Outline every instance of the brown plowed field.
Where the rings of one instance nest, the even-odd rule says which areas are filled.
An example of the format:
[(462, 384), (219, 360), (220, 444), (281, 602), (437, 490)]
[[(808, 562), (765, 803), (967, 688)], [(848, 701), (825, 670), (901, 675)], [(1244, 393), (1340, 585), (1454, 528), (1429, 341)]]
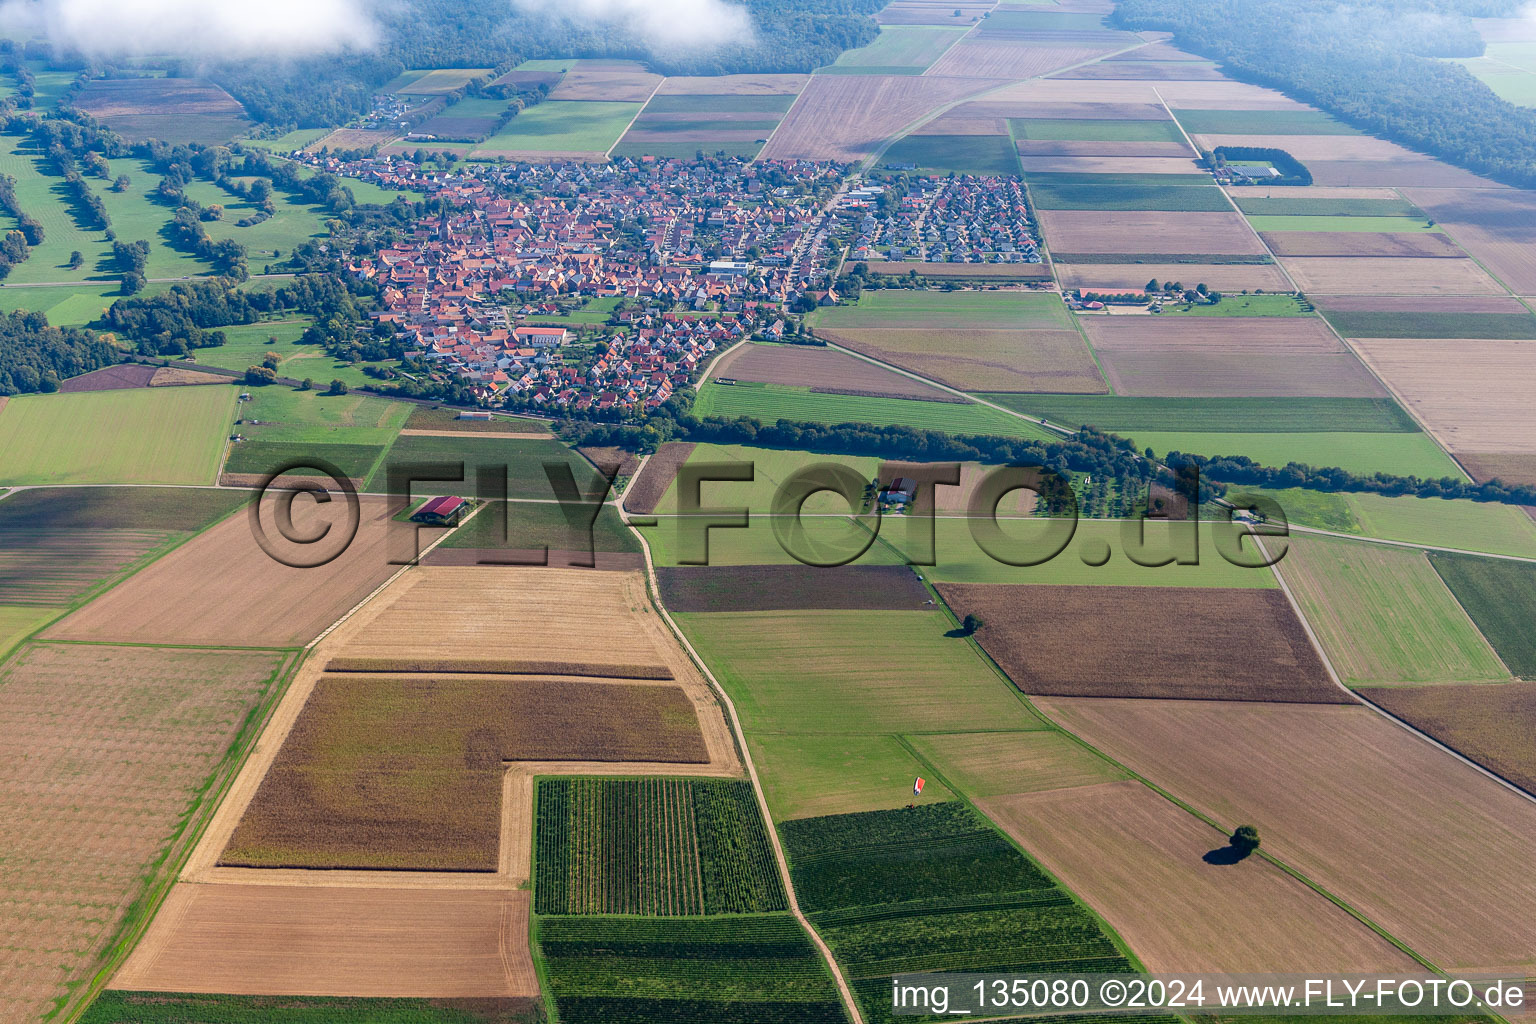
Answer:
[(796, 158), (856, 162), (873, 153), (885, 140), (937, 108), (1002, 83), (983, 79), (930, 76), (815, 75), (760, 155), (763, 160)]
[(193, 386), (212, 385), (230, 385), (236, 382), (236, 378), (182, 367), (163, 367), (156, 369), (149, 383), (150, 387)]
[[(48, 631), (51, 639), (287, 647), (305, 645), (397, 570), (389, 561), (389, 515), (384, 498), (360, 498), (360, 527), (356, 538), (332, 563), (313, 569), (291, 568), (272, 559), (257, 543), (248, 515), (234, 516), (189, 542), (67, 618)], [(324, 524), (335, 523), (334, 534), (341, 536), (346, 504), (338, 499), (323, 507), (302, 496), (293, 501), (294, 528), (300, 534), (312, 534)], [(267, 499), (264, 520), (271, 536), (278, 537), (271, 512), (275, 499)]]
[(1536, 401), (1532, 400), (1531, 381), (1536, 379), (1536, 341), (1401, 339), (1372, 339), (1353, 342), (1364, 359), (1377, 371), (1415, 416), (1452, 451), (1536, 453)]
[(587, 70), (579, 67), (565, 75), (560, 82), (549, 94), (550, 100), (579, 100), (621, 102), (642, 102), (647, 101), (662, 80), (661, 76), (642, 72), (618, 72)]
[(1524, 974), (1536, 966), (1529, 923), (1536, 918), (1536, 887), (1529, 885), (1529, 865), (1536, 861), (1536, 806), (1367, 708), (1208, 702), (1043, 698), (1036, 703), (1062, 726), (1228, 828), (1248, 822), (1260, 830), (1265, 850), (1307, 875), (1445, 971), (1500, 967)]
[[(1121, 156), (1021, 156), (1021, 163), (1025, 173), (1104, 174), (1158, 174), (1181, 175), (1198, 173), (1193, 153), (1186, 151), (1183, 156), (1165, 157)], [(1209, 252), (1236, 252), (1245, 250), (1211, 249), (1207, 248), (1194, 251)], [(1226, 217), (1231, 215), (1217, 213), (1199, 215), (1206, 217)], [(1153, 248), (1136, 251), (1184, 251)], [(1143, 212), (1125, 215), (1132, 217), (1148, 217)], [(1074, 248), (1070, 251), (1096, 251)], [(1058, 249), (1064, 244), (1057, 241)]]
[(1457, 453), (1457, 459), (1474, 479), (1480, 482), (1497, 478), (1509, 483), (1536, 486), (1536, 455), (1527, 453), (1487, 452)]
[[(978, 805), (1062, 882), (1104, 917), (1151, 972), (1266, 972), (1281, 964), (1302, 964), (1322, 972), (1401, 972), (1416, 969), (1416, 962), (1316, 891), (1258, 856), (1232, 864), (1206, 862), (1205, 855), (1228, 846), (1226, 836), (1136, 780), (1048, 792), (983, 799)], [(1263, 928), (1232, 928), (1234, 921), (1264, 921)]]
[(1290, 291), (1290, 284), (1280, 269), (1272, 264), (1231, 264), (1209, 265), (1175, 264), (1064, 264), (1057, 267), (1062, 288), (1069, 290), (1079, 288), (1092, 291), (1134, 291), (1142, 289), (1149, 280), (1206, 283), (1210, 288), (1221, 291), (1261, 290), (1268, 291)]
[(680, 687), (561, 679), (327, 674), (320, 679), (218, 862), (226, 866), (375, 870), (496, 871), (501, 831), (499, 807), (504, 761), (658, 762), (704, 764), (710, 759), (691, 703)]
[(975, 636), (1025, 694), (1316, 703), (1348, 703), (1348, 696), (1333, 684), (1284, 595), (1278, 589), (1248, 589), (940, 584), (936, 587), (958, 617), (975, 613), (985, 624)]
[(847, 354), (823, 347), (766, 345), (754, 344), (742, 347), (716, 364), (711, 376), (748, 381), (806, 387), (825, 392), (958, 402), (963, 399)]
[(111, 366), (66, 379), (59, 384), (59, 393), (76, 393), (139, 388), (149, 386), (157, 371), (156, 367), (142, 364), (130, 363)]
[(1076, 253), (1143, 253), (1249, 255), (1264, 254), (1263, 247), (1244, 219), (1236, 213), (1126, 212), (1089, 211), (1039, 211), (1038, 218), (1047, 242), (1057, 251)]
[(1528, 192), (1512, 190), (1497, 191), (1437, 190), (1411, 190), (1404, 194), (1443, 225), (1469, 253), (1518, 294), (1536, 296), (1536, 197)]
[(1195, 153), (1181, 142), (1091, 141), (1043, 141), (1022, 139), (1017, 142), (1018, 152), (1024, 157), (1070, 156), (1075, 157), (1101, 156), (1106, 157), (1186, 157), (1192, 159)]
[(1416, 295), (1439, 294), (1503, 294), (1503, 289), (1471, 259), (1338, 258), (1316, 257), (1281, 257), (1281, 263), (1303, 291), (1327, 294), (1399, 294)]
[(930, 598), (912, 570), (904, 566), (847, 566), (828, 568), (800, 565), (775, 566), (702, 567), (658, 567), (656, 571), (663, 603), (674, 612), (733, 612), (811, 609), (871, 610), (921, 610)]
[(1445, 234), (1430, 232), (1407, 232), (1385, 233), (1361, 232), (1262, 232), (1262, 237), (1276, 256), (1325, 257), (1461, 258), (1467, 255)]
[(1345, 349), (1322, 321), (1312, 318), (1213, 318), (1085, 317), (1084, 325), (1116, 394), (1152, 396), (1234, 396), (1385, 397), (1385, 391), (1360, 361)]
[(1090, 60), (1109, 51), (1106, 46), (1022, 46), (1012, 40), (994, 40), (971, 35), (953, 47), (927, 71), (930, 75), (993, 79), (1027, 79)]
[(797, 95), (808, 82), (810, 76), (797, 74), (744, 74), (715, 77), (668, 77), (660, 87), (657, 94), (754, 95)]
[(675, 479), (677, 471), (692, 455), (695, 445), (687, 442), (669, 442), (661, 446), (655, 454), (651, 455), (639, 476), (633, 480), (624, 494), (624, 506), (629, 512), (637, 514), (652, 514)]
[(6, 766), (0, 777), (0, 907), (0, 948), (4, 948), (2, 1020), (33, 1021), (59, 1006), (71, 1006), (71, 990), (83, 991), (100, 964), (107, 942), (169, 853), (173, 864), (184, 847), (170, 840), (190, 812), (198, 823), (208, 809), (197, 806), (206, 786), (221, 784), (220, 763), (285, 660), (271, 652), (234, 652), (43, 644), (24, 649), (0, 672), (0, 737), (4, 737)]
[(1536, 681), (1482, 685), (1446, 685), (1360, 688), (1356, 692), (1441, 742), (1526, 790), (1536, 795), (1536, 746), (1531, 742), (1536, 733)]
[(1077, 330), (959, 330), (817, 329), (818, 336), (961, 390), (999, 392), (1079, 393), (1100, 394), (1108, 392), (1090, 351)]
[(113, 987), (127, 990), (255, 995), (313, 995), (452, 998), (534, 996), (540, 992), (527, 941), (530, 893), (515, 891), (455, 891), (382, 888), (336, 888), (182, 883), (174, 889), (150, 930), (113, 980)]

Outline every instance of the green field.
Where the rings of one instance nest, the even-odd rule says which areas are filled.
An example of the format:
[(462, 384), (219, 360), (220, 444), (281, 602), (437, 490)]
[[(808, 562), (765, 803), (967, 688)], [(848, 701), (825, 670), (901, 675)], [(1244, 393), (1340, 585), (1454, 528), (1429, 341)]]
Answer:
[(613, 147), (643, 105), (638, 103), (570, 101), (546, 101), (524, 111), (514, 118), (499, 132), (473, 147), (475, 151), (494, 155), (498, 153), (604, 153)]
[(785, 914), (711, 918), (537, 917), (533, 930), (541, 972), (562, 1024), (846, 1024), (847, 1018), (826, 964), (793, 917)]
[(725, 385), (709, 382), (701, 388), (692, 412), (698, 416), (752, 417), (769, 424), (783, 418), (829, 424), (868, 423), (878, 426), (901, 426), (960, 434), (986, 434), (1054, 440), (1055, 436), (1030, 422), (982, 405), (815, 393), (808, 388), (747, 384)]
[[(871, 542), (868, 530), (847, 517), (808, 517), (801, 521), (801, 531), (782, 540), (774, 525), (786, 522), (753, 513), (746, 528), (716, 528), (708, 531), (707, 559), (709, 565), (782, 565), (801, 564), (788, 550), (819, 563), (844, 563), (864, 565), (895, 565), (900, 559), (885, 546)], [(657, 566), (681, 565), (683, 557), (696, 558), (699, 548), (700, 525), (697, 519), (661, 516), (654, 526), (640, 528)], [(722, 500), (727, 507), (741, 504), (722, 489)], [(731, 484), (704, 485), (707, 502), (712, 487), (727, 488)]]
[[(1032, 188), (1037, 185), (1070, 185), (1100, 187), (1141, 186), (1163, 187), (1172, 186), (1189, 186), (1212, 187), (1212, 179), (1206, 174), (1200, 173), (1180, 174), (1158, 173), (1107, 173), (1043, 172), (1027, 171), (1024, 175)], [(1087, 124), (1091, 122), (1071, 122)], [(1125, 257), (1118, 257), (1123, 262)]]
[[(187, 184), (185, 192), (206, 207), (221, 205), (225, 211), (222, 219), (203, 222), (208, 235), (215, 240), (233, 239), (246, 247), (253, 267), (260, 268), (263, 261), (289, 256), (297, 248), (307, 242), (328, 237), (325, 221), (330, 215), (323, 206), (298, 204), (281, 191), (272, 192), (275, 213), (260, 223), (245, 227), (237, 227), (237, 222), (261, 212), (258, 205), (220, 188), (212, 183), (200, 179)], [(150, 184), (158, 180), (144, 176)], [(347, 187), (360, 183), (346, 182)]]
[(912, 164), (922, 171), (944, 174), (950, 173), (969, 174), (1017, 175), (1019, 168), (1016, 150), (1008, 137), (999, 135), (909, 135), (892, 144), (880, 160), (881, 164)]
[(1494, 503), (1345, 492), (1320, 492), (1297, 489), (1272, 490), (1234, 487), (1228, 493), (1229, 499), (1241, 492), (1265, 496), (1279, 502), (1291, 524), (1340, 533), (1436, 547), (1449, 547), (1489, 553), (1536, 558), (1536, 523), (1518, 507)]
[(331, 132), (331, 128), (311, 128), (292, 131), (277, 137), (265, 139), (242, 139), (242, 144), (251, 148), (260, 149), (277, 154), (284, 155), (303, 148), (323, 138)]
[[(923, 571), (927, 577), (938, 582), (1180, 587), (1266, 588), (1277, 585), (1269, 568), (1242, 568), (1224, 559), (1217, 546), (1212, 523), (1198, 525), (1198, 564), (1147, 566), (1131, 560), (1133, 553), (1143, 562), (1155, 562), (1188, 549), (1189, 523), (1147, 522), (1140, 538), (1138, 521), (1080, 520), (1062, 553), (1036, 566), (1014, 566), (998, 560), (976, 542), (967, 519), (939, 518), (936, 523), (937, 564)], [(1002, 527), (1006, 538), (996, 552), (1016, 561), (1045, 557), (1062, 545), (1067, 520), (1013, 520)], [(906, 547), (898, 532), (889, 533), (890, 545), (900, 551)], [(1099, 562), (1107, 550), (1109, 557), (1102, 565), (1088, 565), (1084, 558)], [(1244, 553), (1252, 551), (1251, 544), (1244, 544)]]
[[(813, 465), (835, 464), (852, 469), (867, 482), (878, 474), (880, 460), (874, 457), (832, 455), (739, 445), (721, 445), (702, 443), (696, 446), (686, 463), (694, 465), (709, 463), (750, 464), (753, 472), (753, 481), (719, 481), (702, 483), (700, 487), (701, 503), (706, 506), (744, 507), (763, 514), (772, 510), (774, 496), (785, 480), (798, 471)], [(849, 514), (851, 510), (843, 497), (828, 493), (813, 497), (805, 502), (804, 514)], [(655, 507), (655, 511), (662, 515), (677, 514), (677, 486), (674, 480)]]
[(203, 386), (13, 397), (0, 413), (0, 482), (15, 484), (110, 483), (213, 484), (233, 416), (237, 391), (233, 387)]
[(1231, 110), (1175, 109), (1173, 113), (1185, 130), (1192, 134), (1261, 134), (1284, 135), (1358, 135), (1359, 131), (1323, 112), (1312, 110)]
[(1533, 603), (1536, 598), (1536, 564), (1432, 551), (1428, 554), (1430, 562), (1504, 663), (1516, 676), (1526, 679), (1536, 678), (1536, 634), (1532, 633)]
[[(53, 326), (84, 326), (99, 319), (112, 304), (123, 296), (118, 281), (92, 281), (65, 287), (7, 285), (0, 288), (0, 309), (7, 312), (19, 309), (44, 313)], [(149, 283), (140, 296), (151, 297), (169, 291), (171, 283)]]
[(21, 640), (61, 614), (61, 609), (55, 608), (13, 605), (0, 605), (0, 661), (2, 661)]
[(493, 68), (450, 68), (446, 69), (425, 69), (407, 70), (390, 82), (380, 88), (381, 91), (410, 95), (438, 95), (458, 90), (474, 78), (492, 75)]
[(333, 397), (320, 391), (302, 391), (281, 385), (250, 389), (251, 401), (242, 404), (239, 414), (243, 421), (238, 431), (250, 441), (302, 444), (344, 444), (384, 446), (392, 443), (414, 408), (411, 404), (352, 393)]
[(1262, 232), (1357, 232), (1380, 233), (1442, 233), (1439, 225), (1431, 225), (1428, 219), (1392, 216), (1328, 215), (1249, 215), (1248, 220), (1255, 230)]
[(1464, 479), (1457, 465), (1425, 434), (1401, 432), (1387, 433), (1348, 432), (1232, 433), (1132, 431), (1131, 435), (1138, 449), (1152, 448), (1161, 456), (1173, 451), (1209, 456), (1244, 455), (1261, 464), (1276, 467), (1296, 462), (1321, 468), (1338, 467), (1357, 474), (1387, 473), (1392, 475)]
[(224, 473), (255, 476), (266, 476), (291, 466), (294, 470), (319, 468), (313, 460), (322, 460), (334, 466), (338, 472), (356, 482), (367, 479), (385, 450), (384, 446), (342, 443), (249, 441), (232, 445), (224, 469)]
[(1133, 966), (1106, 926), (972, 808), (958, 802), (906, 809), (803, 819), (783, 823), (781, 830), (799, 902), (832, 949), (855, 990), (867, 1021), (886, 1022), (907, 1019), (893, 1013), (890, 975), (938, 971), (999, 973), (1125, 971)]
[(234, 325), (216, 328), (225, 334), (227, 340), (223, 346), (197, 349), (193, 354), (197, 363), (209, 366), (242, 371), (254, 365), (260, 365), (268, 352), (276, 352), (282, 357), (279, 374), (288, 375), (281, 365), (300, 355), (314, 355), (318, 349), (299, 345), (299, 339), (309, 324), (309, 320), (275, 320), (246, 325)]
[(1137, 142), (1184, 142), (1184, 138), (1173, 120), (1052, 119), (1048, 118), (1011, 118), (1009, 123), (1014, 136), (1020, 140), (1043, 141), (1114, 141)]
[(1038, 183), (1031, 179), (1030, 196), (1036, 207), (1042, 210), (1176, 211), (1189, 212), (1228, 212), (1231, 207), (1221, 190), (1213, 186), (1163, 185), (1152, 183), (1141, 185), (1097, 185), (1089, 183)]
[[(1453, 61), (1466, 67), (1469, 72), (1485, 84), (1500, 98), (1518, 106), (1529, 107), (1536, 106), (1536, 71), (1511, 65), (1491, 56), (1458, 58)], [(1499, 44), (1489, 44), (1490, 52)]]
[[(640, 543), (611, 506), (602, 507), (592, 524), (590, 536), (583, 518), (591, 513), (590, 505), (580, 508), (577, 524), (572, 525), (562, 507), (548, 502), (495, 502), (479, 513), (442, 543), (445, 548), (529, 550), (544, 547), (557, 551), (585, 550), (590, 542), (593, 551), (639, 553)], [(503, 515), (511, 517), (504, 522)]]
[(920, 798), (912, 795), (912, 782), (928, 770), (895, 735), (837, 735), (754, 732), (747, 741), (755, 763), (759, 768), (764, 792), (775, 820), (903, 807), (910, 803), (942, 802), (956, 797), (936, 779), (929, 779)]
[(1263, 397), (1259, 398), (1167, 398), (1145, 397), (997, 394), (981, 396), (1032, 416), (1038, 416), (1072, 429), (1088, 424), (1113, 433), (1181, 430), (1207, 432), (1284, 433), (1321, 428), (1331, 432), (1418, 432), (1418, 427), (1392, 399)]
[(1234, 191), (1233, 199), (1244, 214), (1255, 216), (1340, 218), (1347, 217), (1376, 218), (1426, 218), (1422, 211), (1406, 199), (1316, 199), (1303, 196), (1274, 198), (1256, 195), (1248, 195), (1239, 189)]
[(637, 914), (649, 916), (686, 916), (774, 912), (788, 910), (786, 895), (751, 783), (724, 779), (666, 779), (546, 778), (537, 783), (535, 912), (542, 915), (593, 914)]
[(1295, 296), (1287, 294), (1236, 294), (1222, 293), (1222, 301), (1213, 305), (1190, 303), (1164, 302), (1160, 316), (1194, 316), (1224, 318), (1241, 317), (1290, 317), (1312, 315)]
[(1398, 338), (1527, 339), (1536, 338), (1536, 317), (1528, 313), (1494, 313), (1330, 311), (1324, 310), (1324, 316), (1342, 336), (1353, 338)]
[(807, 323), (813, 327), (840, 328), (931, 328), (936, 330), (1061, 328), (1071, 326), (1070, 316), (1058, 295), (1017, 291), (926, 291), (882, 289), (863, 292), (857, 303), (820, 308), (807, 316)]
[(1349, 685), (1461, 682), (1496, 682), (1510, 675), (1419, 550), (1310, 536), (1293, 538), (1279, 568), (1342, 680)]
[(969, 27), (882, 26), (876, 40), (864, 47), (844, 51), (830, 68), (822, 69), (824, 73), (885, 74), (920, 74), (967, 32)]
[(292, 996), (199, 995), (109, 990), (101, 994), (80, 1019), (81, 1024), (536, 1024), (543, 1019), (542, 1009), (531, 1003), (520, 1009), (497, 1000), (482, 1001), (481, 1009), (466, 1001), (416, 999)]
[[(452, 477), (459, 463), (464, 463), (464, 490), (474, 492), (481, 473), (507, 478), (507, 498), (552, 499), (554, 494), (544, 468), (546, 464), (570, 466), (576, 486), (583, 493), (591, 493), (596, 474), (591, 465), (559, 441), (544, 439), (512, 439), (466, 434), (454, 437), (403, 435), (397, 438), (366, 484), (365, 490), (375, 493), (388, 492), (388, 466), (422, 464), (438, 467), (438, 473)], [(442, 484), (418, 483), (415, 489), (418, 493), (441, 493)]]

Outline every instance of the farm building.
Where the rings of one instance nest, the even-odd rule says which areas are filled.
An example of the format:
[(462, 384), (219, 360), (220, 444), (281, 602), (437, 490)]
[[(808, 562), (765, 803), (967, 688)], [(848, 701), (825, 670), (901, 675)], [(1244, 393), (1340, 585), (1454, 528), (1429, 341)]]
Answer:
[(455, 496), (442, 496), (429, 499), (411, 518), (413, 522), (439, 526), (456, 525), (468, 506), (463, 498)]

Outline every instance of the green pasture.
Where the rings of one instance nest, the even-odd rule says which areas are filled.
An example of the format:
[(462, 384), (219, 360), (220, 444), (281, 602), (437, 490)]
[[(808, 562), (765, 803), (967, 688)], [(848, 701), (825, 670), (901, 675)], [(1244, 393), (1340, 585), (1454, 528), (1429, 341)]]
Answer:
[[(583, 493), (591, 493), (596, 474), (589, 463), (559, 441), (535, 438), (519, 439), (481, 436), (467, 433), (451, 437), (411, 435), (399, 435), (367, 481), (365, 489), (376, 494), (389, 491), (389, 466), (428, 465), (438, 467), (450, 477), (460, 462), (465, 469), (461, 489), (474, 493), (481, 473), (506, 477), (508, 497), (514, 499), (553, 499), (555, 495), (545, 471), (545, 465), (564, 465), (570, 468), (576, 486)], [(422, 482), (416, 485), (416, 493), (440, 493), (450, 482), (434, 484)]]
[(870, 73), (919, 74), (933, 63), (968, 31), (968, 27), (898, 26), (882, 26), (875, 40), (867, 46), (842, 52), (830, 70)]
[(920, 798), (912, 796), (913, 779), (927, 773), (927, 769), (895, 736), (856, 732), (834, 733), (788, 733), (753, 731), (747, 740), (775, 821), (828, 814), (887, 809), (954, 799), (952, 792), (937, 780), (929, 779)]
[(1090, 118), (1074, 119), (1044, 118), (1012, 118), (1008, 121), (1016, 139), (1036, 141), (1112, 141), (1135, 142), (1185, 142), (1174, 121), (1166, 119), (1131, 119), (1123, 120)]
[(1325, 306), (1322, 313), (1341, 335), (1352, 338), (1426, 338), (1469, 339), (1536, 339), (1536, 316), (1526, 313), (1397, 312), (1391, 311), (1328, 311)]
[(1088, 424), (1112, 433), (1130, 435), (1140, 431), (1193, 431), (1217, 433), (1291, 433), (1322, 429), (1331, 432), (1418, 432), (1418, 427), (1392, 399), (1263, 397), (1241, 398), (1170, 398), (1148, 397), (996, 394), (980, 396), (1026, 414), (1041, 417), (1071, 429)]
[(302, 149), (331, 133), (331, 128), (310, 128), (295, 130), (274, 138), (241, 140), (243, 145), (277, 154), (286, 154)]
[(1000, 135), (909, 135), (892, 144), (880, 159), (879, 164), (913, 164), (921, 171), (940, 173), (1015, 175), (1019, 172), (1017, 153), (1010, 138)]
[(489, 68), (422, 69), (407, 70), (390, 82), (381, 87), (380, 91), (409, 95), (441, 95), (461, 88), (474, 78), (488, 76), (494, 71)]
[(1458, 467), (1426, 434), (1403, 432), (1390, 433), (1315, 431), (1281, 433), (1178, 431), (1130, 431), (1138, 450), (1150, 447), (1161, 456), (1173, 451), (1209, 456), (1244, 455), (1263, 465), (1281, 467), (1292, 461), (1320, 468), (1338, 467), (1357, 474), (1387, 473), (1392, 475), (1465, 479)]
[(413, 409), (413, 405), (353, 393), (337, 396), (324, 394), (322, 390), (303, 391), (278, 385), (247, 389), (252, 401), (240, 404), (239, 415), (243, 421), (238, 430), (251, 441), (297, 444), (324, 444), (329, 443), (384, 446), (392, 443)]
[(25, 638), (62, 613), (63, 609), (57, 608), (17, 605), (0, 605), (0, 663), (5, 659), (13, 648)]
[(245, 227), (238, 227), (236, 222), (260, 213), (260, 207), (201, 179), (186, 185), (186, 193), (205, 206), (220, 205), (225, 210), (222, 219), (202, 222), (207, 234), (215, 240), (233, 239), (246, 247), (252, 264), (259, 267), (263, 261), (275, 259), (274, 252), (286, 257), (303, 243), (328, 237), (324, 222), (329, 215), (322, 206), (296, 204), (285, 193), (273, 190), (275, 213), (261, 223)]
[(808, 388), (758, 384), (722, 385), (709, 381), (700, 390), (692, 412), (698, 416), (752, 417), (767, 423), (788, 419), (830, 424), (867, 423), (879, 426), (901, 426), (959, 434), (992, 434), (1028, 438), (1055, 439), (1052, 435), (1030, 422), (983, 405), (816, 393)]
[[(103, 282), (91, 281), (72, 286), (43, 286), (7, 285), (0, 288), (0, 309), (7, 312), (19, 309), (45, 313), (53, 326), (83, 326), (98, 320), (113, 303), (123, 297), (118, 281)], [(169, 290), (171, 282), (149, 283), (140, 296), (154, 296)]]
[(1321, 111), (1309, 110), (1231, 110), (1177, 109), (1172, 112), (1187, 133), (1195, 134), (1310, 135), (1358, 135), (1362, 132)]
[(1192, 316), (1222, 318), (1245, 317), (1295, 317), (1312, 315), (1310, 311), (1304, 308), (1295, 296), (1287, 294), (1245, 294), (1222, 293), (1222, 300), (1215, 305), (1167, 302), (1163, 306), (1161, 316)]
[[(725, 464), (735, 469), (749, 467), (753, 474), (753, 481), (716, 481), (700, 483), (700, 501), (705, 506), (744, 507), (756, 512), (772, 511), (774, 496), (783, 484), (797, 472), (815, 466), (834, 465), (852, 470), (867, 482), (876, 478), (881, 460), (874, 457), (832, 455), (748, 446), (701, 443), (696, 446), (685, 464), (696, 467), (708, 464)], [(806, 515), (824, 514), (847, 515), (851, 511), (846, 501), (831, 492), (815, 496), (806, 502), (803, 510)], [(678, 511), (678, 492), (675, 480), (657, 504), (655, 512), (660, 515), (675, 515)]]
[[(297, 356), (315, 351), (312, 347), (301, 345), (298, 341), (309, 324), (309, 320), (275, 320), (246, 325), (234, 325), (216, 328), (224, 333), (227, 342), (222, 346), (196, 349), (193, 354), (197, 363), (209, 366), (242, 371), (254, 365), (260, 365), (268, 352), (277, 352), (285, 363)], [(287, 375), (280, 362), (279, 374)]]
[(642, 106), (638, 103), (570, 101), (546, 101), (517, 115), (500, 131), (474, 147), (475, 151), (491, 154), (528, 152), (595, 153), (607, 152), (615, 144)]
[(12, 484), (118, 483), (213, 484), (233, 415), (237, 390), (226, 386), (200, 386), (13, 397), (0, 412), (0, 482)]

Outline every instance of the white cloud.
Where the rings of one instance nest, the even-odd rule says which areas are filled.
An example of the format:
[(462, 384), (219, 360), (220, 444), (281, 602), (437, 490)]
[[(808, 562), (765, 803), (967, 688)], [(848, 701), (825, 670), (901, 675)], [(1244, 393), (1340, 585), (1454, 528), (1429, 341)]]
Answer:
[(725, 0), (512, 0), (517, 7), (542, 14), (558, 16), (577, 23), (620, 26), (635, 32), (654, 50), (708, 50), (732, 43), (751, 43), (755, 35), (751, 18), (745, 8)]
[(0, 29), (37, 33), (63, 46), (98, 55), (164, 55), (202, 57), (254, 57), (272, 55), (292, 56), (371, 47), (377, 42), (378, 28), (362, 0), (264, 0), (254, 4), (228, 0), (5, 0), (0, 5)]

